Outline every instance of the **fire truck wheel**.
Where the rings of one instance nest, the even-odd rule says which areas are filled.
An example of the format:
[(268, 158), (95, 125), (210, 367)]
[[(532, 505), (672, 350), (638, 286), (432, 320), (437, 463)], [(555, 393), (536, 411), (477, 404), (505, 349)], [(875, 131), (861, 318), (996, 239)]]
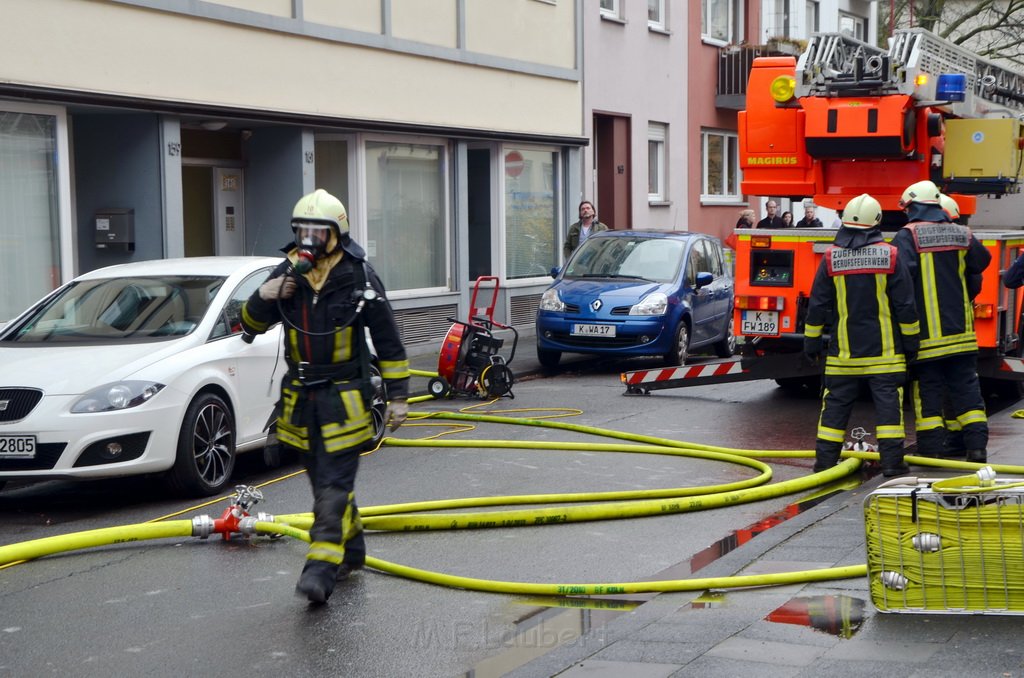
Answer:
[(822, 385), (822, 381), (820, 375), (813, 375), (809, 376), (776, 378), (775, 381), (780, 388), (790, 394), (797, 395), (810, 394), (816, 396), (820, 395)]
[(538, 348), (537, 351), (537, 357), (540, 364), (547, 369), (553, 369), (557, 367), (560, 361), (561, 353), (560, 351), (549, 350)]
[(730, 311), (730, 318), (725, 336), (719, 341), (714, 344), (713, 348), (717, 356), (721, 358), (729, 358), (735, 353), (737, 345), (734, 329), (734, 320)]
[(982, 377), (980, 380), (980, 384), (983, 394), (990, 394), (1000, 399), (1011, 400), (1017, 400), (1024, 396), (1024, 381), (1007, 380)]
[(431, 378), (428, 383), (428, 390), (431, 395), (436, 398), (440, 398), (447, 397), (451, 391), (450, 385), (448, 384), (447, 380), (440, 376)]
[(689, 354), (690, 335), (688, 325), (686, 321), (681, 321), (676, 329), (671, 350), (664, 356), (666, 363), (671, 366), (681, 366), (685, 364)]

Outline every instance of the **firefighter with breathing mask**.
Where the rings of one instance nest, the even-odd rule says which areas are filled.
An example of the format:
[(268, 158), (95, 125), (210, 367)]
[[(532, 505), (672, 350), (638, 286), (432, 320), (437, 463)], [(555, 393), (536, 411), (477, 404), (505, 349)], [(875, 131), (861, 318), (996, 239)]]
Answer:
[(914, 368), (915, 381), (912, 389), (915, 410), (918, 454), (937, 457), (942, 454), (946, 428), (943, 417), (943, 399), (948, 396), (952, 409), (950, 413), (961, 427), (967, 461), (984, 463), (987, 459), (988, 424), (976, 367), (978, 350), (971, 293), (977, 293), (971, 281), (981, 274), (990, 263), (991, 255), (973, 235), (967, 226), (950, 222), (950, 215), (941, 207), (941, 194), (934, 183), (926, 180), (911, 185), (903, 192), (901, 203), (909, 221), (892, 239), (914, 280), (916, 302), (921, 318), (921, 339), (919, 353)]
[(816, 362), (825, 351), (824, 334), (826, 326), (832, 327), (825, 365), (823, 404), (817, 429), (815, 473), (836, 466), (840, 458), (847, 425), (862, 383), (867, 381), (876, 409), (876, 432), (883, 475), (890, 478), (908, 472), (904, 459), (903, 389), (908, 360), (917, 350), (919, 328), (911, 278), (895, 247), (885, 242), (879, 227), (882, 217), (881, 205), (871, 195), (863, 194), (849, 201), (842, 213), (842, 224), (831, 246), (826, 250), (813, 282), (805, 324), (805, 355)]
[(364, 565), (365, 547), (354, 491), (359, 456), (374, 435), (370, 402), (375, 388), (370, 375), (371, 358), (364, 329), (368, 329), (379, 359), (379, 368), (391, 398), (384, 421), (394, 431), (407, 419), (408, 361), (382, 282), (367, 262), (364, 250), (350, 238), (347, 214), (341, 200), (321, 189), (300, 198), (293, 211), (291, 226), (296, 238), (286, 249), (287, 257), (245, 304), (242, 311), (243, 330), (249, 334), (263, 333), (276, 322), (284, 323), (284, 356), (289, 369), (282, 382), (276, 433), (280, 443), (299, 452), (309, 476), (314, 497), (314, 521), (310, 530), (311, 541), (296, 591), (314, 603), (326, 603), (338, 581)]

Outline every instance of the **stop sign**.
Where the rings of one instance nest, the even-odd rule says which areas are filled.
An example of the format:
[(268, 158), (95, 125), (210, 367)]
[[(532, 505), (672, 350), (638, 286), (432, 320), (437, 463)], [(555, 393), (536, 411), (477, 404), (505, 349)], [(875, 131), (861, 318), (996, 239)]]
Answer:
[(518, 177), (522, 172), (524, 168), (524, 159), (521, 153), (517, 151), (511, 151), (505, 155), (505, 170), (507, 175), (511, 177)]

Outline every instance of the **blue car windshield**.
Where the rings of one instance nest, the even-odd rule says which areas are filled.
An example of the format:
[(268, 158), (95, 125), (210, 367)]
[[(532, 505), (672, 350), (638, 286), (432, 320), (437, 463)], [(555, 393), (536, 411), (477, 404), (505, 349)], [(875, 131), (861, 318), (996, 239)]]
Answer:
[(5, 341), (25, 343), (53, 342), (96, 343), (104, 344), (125, 341), (165, 339), (188, 334), (199, 324), (224, 281), (223, 277), (197, 276), (166, 276), (162, 277), (127, 277), (82, 281), (69, 285), (43, 303), (5, 337)]
[(629, 278), (665, 283), (675, 281), (682, 265), (686, 242), (670, 238), (621, 237), (596, 237), (586, 239), (571, 259), (563, 275), (564, 279), (587, 278)]

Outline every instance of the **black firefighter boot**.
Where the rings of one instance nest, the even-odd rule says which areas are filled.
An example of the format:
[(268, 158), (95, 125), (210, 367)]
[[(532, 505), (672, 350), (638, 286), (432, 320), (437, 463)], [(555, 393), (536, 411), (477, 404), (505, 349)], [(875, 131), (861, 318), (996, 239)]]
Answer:
[(815, 473), (823, 471), (838, 465), (842, 449), (842, 444), (840, 443), (818, 439), (816, 443), (816, 450), (815, 463), (813, 469)]
[(326, 603), (334, 589), (338, 570), (338, 566), (324, 561), (316, 560), (307, 560), (299, 580), (296, 586), (296, 593), (306, 597), (311, 603), (320, 604)]
[(895, 477), (905, 475), (909, 473), (909, 467), (904, 461), (904, 452), (902, 440), (898, 441), (890, 441), (882, 440), (880, 447), (880, 460), (883, 476), (887, 478)]

